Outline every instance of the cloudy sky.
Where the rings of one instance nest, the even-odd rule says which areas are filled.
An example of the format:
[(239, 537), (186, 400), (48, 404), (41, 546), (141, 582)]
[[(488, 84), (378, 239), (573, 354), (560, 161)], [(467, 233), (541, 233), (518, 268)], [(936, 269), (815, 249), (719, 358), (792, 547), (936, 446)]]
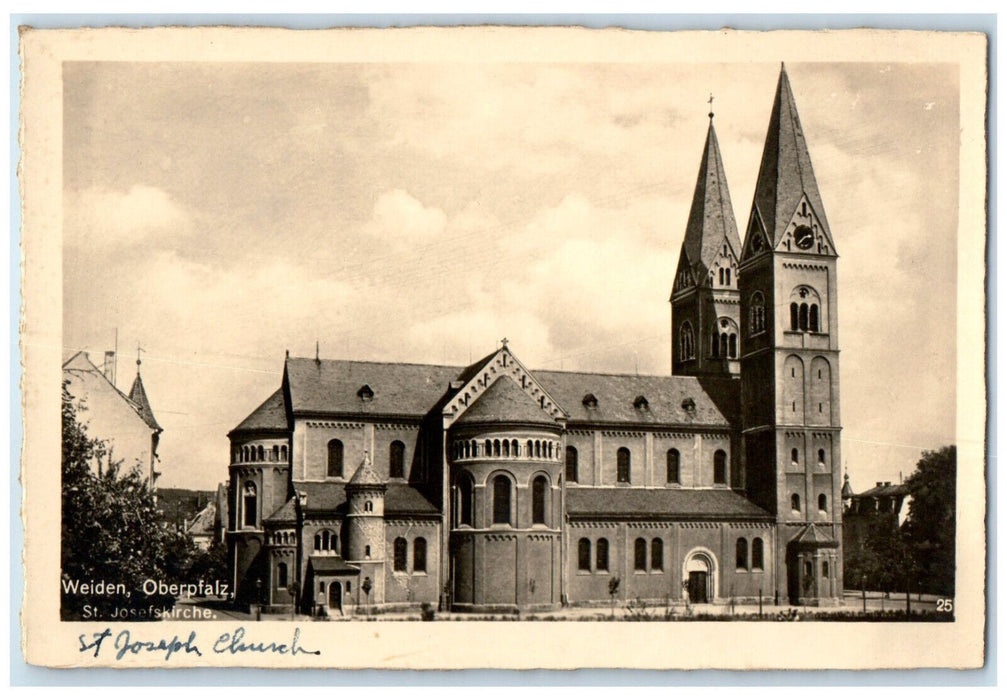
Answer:
[[(257, 64), (64, 63), (64, 350), (87, 349), (97, 363), (119, 333), (119, 386), (127, 390), (134, 376), (135, 347), (143, 345), (143, 380), (160, 424), (163, 485), (211, 488), (227, 478), (227, 432), (280, 385), (284, 352), (313, 357), (316, 339), (325, 358), (464, 364), (491, 351), (503, 336), (529, 367), (662, 374), (670, 372), (669, 295), (707, 127), (708, 95), (714, 93), (715, 121), (739, 228), (747, 219), (779, 69), (778, 64)], [(920, 453), (954, 439), (955, 289), (958, 200), (958, 72), (950, 64), (796, 64), (788, 69), (838, 253), (843, 457), (856, 490), (910, 473)]]

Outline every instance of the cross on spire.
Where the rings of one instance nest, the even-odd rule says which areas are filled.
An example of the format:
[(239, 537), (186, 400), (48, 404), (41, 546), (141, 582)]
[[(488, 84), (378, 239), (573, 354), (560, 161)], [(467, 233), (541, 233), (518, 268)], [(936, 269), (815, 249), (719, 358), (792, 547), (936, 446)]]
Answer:
[(708, 115), (711, 120), (713, 119), (714, 115), (713, 109), (714, 95), (710, 92), (710, 96), (707, 101), (710, 106), (710, 111)]
[(507, 348), (509, 342), (508, 338), (504, 337), (500, 341), (503, 348)]

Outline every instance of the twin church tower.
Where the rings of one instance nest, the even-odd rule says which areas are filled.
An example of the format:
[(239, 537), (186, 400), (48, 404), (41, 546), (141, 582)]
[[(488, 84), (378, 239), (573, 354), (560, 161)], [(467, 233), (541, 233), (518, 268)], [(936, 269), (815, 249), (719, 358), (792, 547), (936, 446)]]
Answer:
[(228, 543), (237, 602), (330, 617), (351, 615), (360, 607), (415, 607), (426, 604), (457, 611), (546, 610), (565, 605), (610, 605), (612, 578), (619, 578), (618, 599), (707, 603), (769, 599), (817, 606), (839, 603), (842, 581), (836, 253), (787, 75), (781, 70), (744, 242), (739, 236), (712, 117), (672, 293), (672, 374), (652, 376), (528, 369), (506, 342), (468, 367), (286, 357), (281, 386), (231, 432)]

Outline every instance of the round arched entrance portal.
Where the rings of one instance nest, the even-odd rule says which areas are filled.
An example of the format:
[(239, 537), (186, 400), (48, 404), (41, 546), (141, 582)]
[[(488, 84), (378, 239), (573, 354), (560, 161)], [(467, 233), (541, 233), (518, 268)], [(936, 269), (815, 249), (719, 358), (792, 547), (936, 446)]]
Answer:
[(340, 581), (334, 581), (329, 584), (328, 604), (329, 610), (333, 612), (337, 611), (342, 612), (342, 585)]
[(695, 549), (688, 554), (685, 560), (684, 570), (685, 574), (683, 584), (686, 589), (689, 601), (695, 604), (712, 602), (716, 599), (717, 580), (716, 560), (712, 553), (704, 549)]

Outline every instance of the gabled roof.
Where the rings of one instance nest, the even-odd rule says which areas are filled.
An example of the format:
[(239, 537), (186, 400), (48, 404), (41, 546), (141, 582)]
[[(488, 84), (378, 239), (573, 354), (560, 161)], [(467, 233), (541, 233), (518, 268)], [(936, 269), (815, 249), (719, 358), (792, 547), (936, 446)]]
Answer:
[[(738, 381), (733, 379), (713, 379), (679, 376), (644, 376), (539, 370), (533, 373), (569, 415), (568, 422), (611, 423), (646, 425), (714, 425), (728, 427), (738, 414), (740, 394)], [(597, 408), (589, 408), (582, 402), (586, 393), (593, 394), (598, 400)], [(647, 399), (647, 409), (634, 408), (634, 402), (640, 395)], [(691, 398), (696, 406), (690, 411), (682, 404)]]
[(687, 225), (682, 249), (690, 264), (702, 266), (701, 280), (705, 278), (706, 271), (713, 265), (725, 243), (729, 245), (735, 257), (740, 259), (742, 249), (719, 146), (711, 118)]
[(162, 430), (154, 416), (142, 382), (139, 369), (129, 394), (130, 400), (136, 405), (141, 416), (150, 427), (158, 431)]
[(786, 70), (782, 64), (754, 196), (753, 209), (757, 209), (766, 228), (767, 233), (774, 247), (779, 244), (803, 195), (807, 196), (810, 204), (825, 230), (826, 235), (831, 239), (831, 233), (820, 194)]
[(210, 501), (193, 519), (186, 528), (186, 532), (191, 535), (202, 535), (213, 534), (215, 530), (215, 524), (217, 520), (216, 506), (215, 502)]
[(908, 487), (904, 484), (893, 484), (890, 482), (878, 482), (874, 487), (858, 494), (854, 494), (854, 497), (902, 496), (906, 496), (909, 492)]
[[(286, 363), (285, 376), (290, 392), (291, 408), (294, 413), (329, 413), (398, 416), (425, 416), (447, 391), (450, 383), (457, 378), (462, 369), (458, 367), (414, 364), (328, 360), (317, 361), (312, 358), (289, 358)], [(374, 392), (371, 399), (364, 401), (357, 393), (366, 383)]]
[(341, 556), (335, 555), (313, 555), (309, 557), (310, 567), (315, 575), (338, 574), (356, 574), (360, 572), (359, 568), (344, 561)]
[(387, 489), (384, 502), (385, 516), (429, 516), (439, 514), (440, 510), (418, 490), (405, 484), (397, 483), (390, 483)]
[(264, 518), (264, 522), (271, 523), (287, 523), (296, 522), (296, 513), (294, 499), (291, 498), (279, 508), (266, 518)]
[(474, 403), (461, 415), (456, 424), (475, 424), (514, 423), (556, 425), (555, 419), (551, 416), (509, 376), (505, 375), (495, 380), (486, 391), (478, 395)]
[[(90, 359), (86, 351), (78, 351), (70, 356), (63, 364), (62, 369), (65, 375), (77, 377), (82, 379), (87, 378), (93, 388), (110, 391), (121, 397), (124, 403), (141, 418), (149, 428), (158, 432), (162, 430), (154, 418), (142, 384), (139, 380), (139, 373), (134, 383), (131, 395), (127, 395), (117, 388), (108, 378)], [(142, 408), (140, 404), (132, 396), (135, 391), (138, 399), (142, 399), (146, 412)]]
[(663, 488), (651, 489), (610, 487), (596, 488), (572, 487), (567, 490), (567, 512), (572, 517), (638, 517), (659, 520), (718, 518), (772, 519), (771, 514), (729, 489), (689, 489)]
[(286, 411), (286, 404), (282, 388), (276, 391), (230, 432), (250, 431), (288, 430)]
[(799, 546), (810, 548), (827, 547), (838, 547), (838, 542), (827, 532), (815, 524), (809, 524), (791, 541)]

